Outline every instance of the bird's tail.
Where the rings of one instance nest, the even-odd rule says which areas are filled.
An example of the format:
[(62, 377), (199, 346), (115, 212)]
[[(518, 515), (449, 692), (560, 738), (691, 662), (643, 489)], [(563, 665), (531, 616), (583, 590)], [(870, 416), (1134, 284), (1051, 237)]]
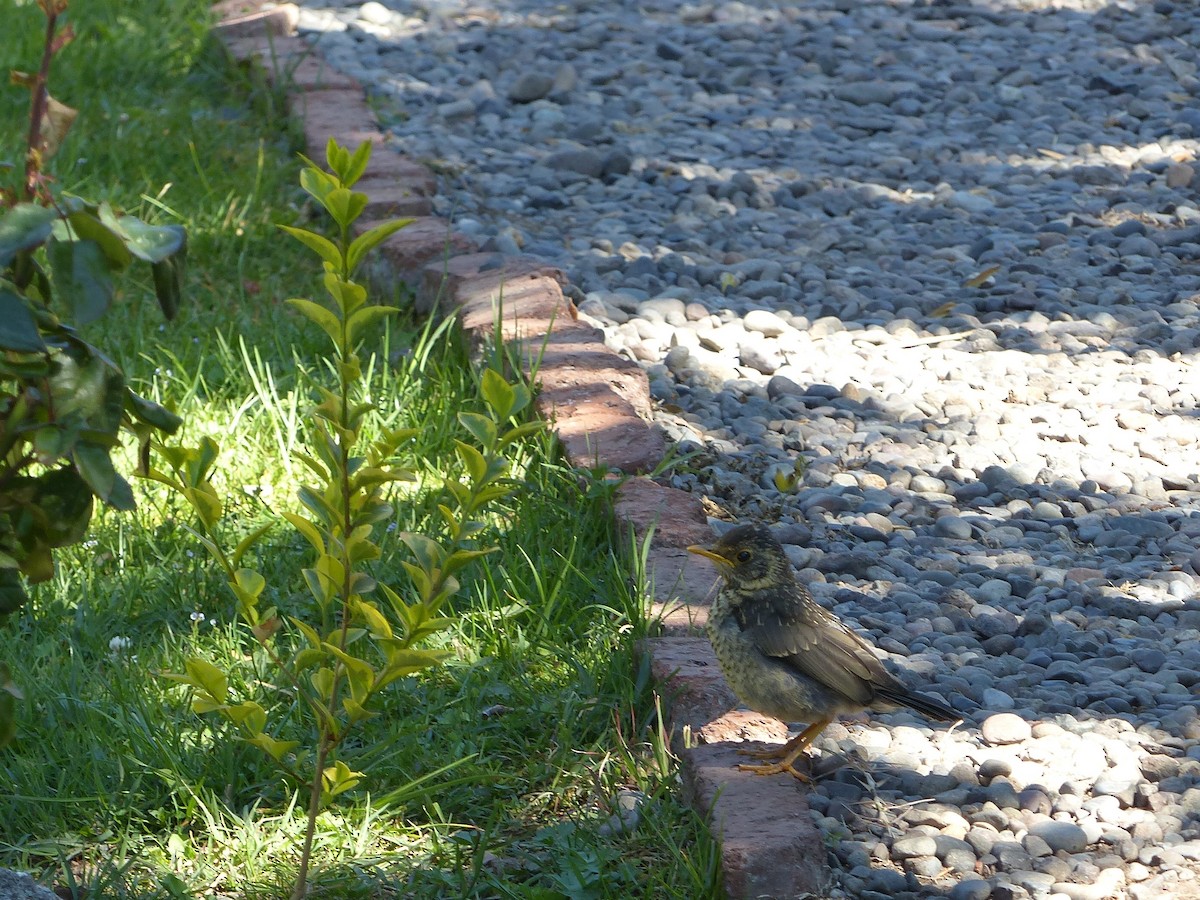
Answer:
[(894, 688), (886, 687), (876, 688), (876, 696), (888, 702), (908, 707), (932, 719), (943, 721), (956, 721), (962, 718), (959, 713), (942, 703), (924, 694), (909, 691), (901, 687)]

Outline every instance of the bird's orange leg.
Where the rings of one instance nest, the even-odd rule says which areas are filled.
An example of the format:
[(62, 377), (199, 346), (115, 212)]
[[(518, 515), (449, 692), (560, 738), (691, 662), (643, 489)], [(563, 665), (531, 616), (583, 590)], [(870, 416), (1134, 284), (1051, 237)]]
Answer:
[(833, 719), (822, 719), (814, 722), (807, 727), (798, 735), (779, 747), (761, 751), (742, 750), (738, 753), (760, 759), (777, 759), (777, 762), (765, 765), (756, 765), (738, 764), (737, 769), (760, 775), (772, 775), (787, 772), (802, 781), (810, 781), (809, 777), (794, 768), (793, 763), (813, 742)]

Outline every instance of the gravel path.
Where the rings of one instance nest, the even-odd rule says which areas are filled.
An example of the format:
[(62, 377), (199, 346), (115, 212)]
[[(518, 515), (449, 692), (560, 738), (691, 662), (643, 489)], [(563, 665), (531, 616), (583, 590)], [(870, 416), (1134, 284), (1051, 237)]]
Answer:
[(567, 270), (581, 311), (604, 328), (611, 346), (646, 365), (664, 429), (698, 455), (671, 479), (736, 516), (771, 521), (817, 598), (866, 630), (903, 670), (965, 713), (967, 725), (947, 733), (901, 713), (830, 727), (822, 741), (811, 805), (829, 841), (834, 897), (1069, 898), (1200, 896), (1200, 552), (1200, 162), (1200, 5), (1188, 0), (989, 0), (760, 2), (392, 0), (340, 6), (308, 2), (300, 23), (333, 64), (371, 85), (402, 149), (442, 174), (438, 211), (497, 251), (534, 254)]

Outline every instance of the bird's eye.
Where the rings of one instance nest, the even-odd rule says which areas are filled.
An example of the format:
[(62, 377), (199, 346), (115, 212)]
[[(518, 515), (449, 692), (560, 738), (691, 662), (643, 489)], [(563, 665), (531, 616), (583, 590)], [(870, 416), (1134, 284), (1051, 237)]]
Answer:
[(752, 553), (748, 550), (743, 550), (738, 552), (736, 556), (737, 561), (744, 563), (749, 561), (752, 557)]

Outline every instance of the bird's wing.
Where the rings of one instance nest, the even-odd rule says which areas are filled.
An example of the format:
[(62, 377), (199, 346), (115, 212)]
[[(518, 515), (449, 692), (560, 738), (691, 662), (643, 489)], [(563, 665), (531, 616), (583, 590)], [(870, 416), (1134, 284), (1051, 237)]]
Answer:
[(798, 593), (804, 589), (797, 585), (786, 591), (774, 590), (752, 600), (746, 598), (737, 608), (736, 614), (743, 631), (764, 654), (775, 658), (855, 702), (866, 705), (874, 698), (876, 686), (895, 685), (895, 680), (883, 667), (866, 641), (806, 595)]

